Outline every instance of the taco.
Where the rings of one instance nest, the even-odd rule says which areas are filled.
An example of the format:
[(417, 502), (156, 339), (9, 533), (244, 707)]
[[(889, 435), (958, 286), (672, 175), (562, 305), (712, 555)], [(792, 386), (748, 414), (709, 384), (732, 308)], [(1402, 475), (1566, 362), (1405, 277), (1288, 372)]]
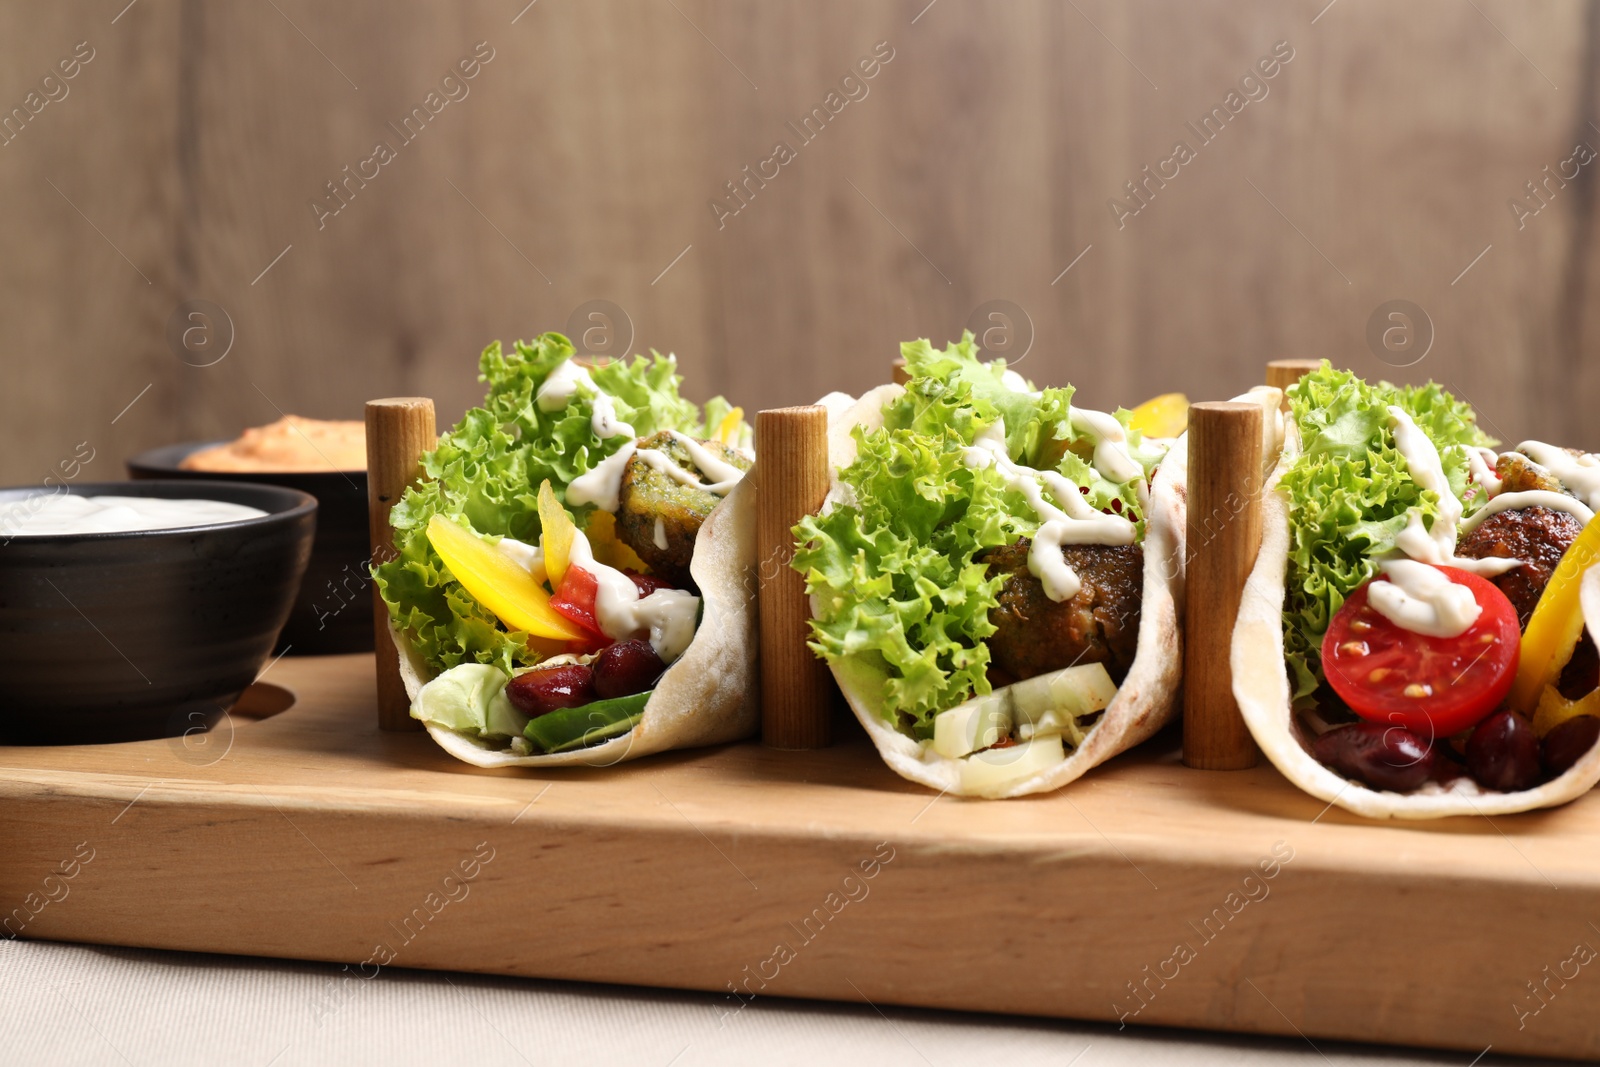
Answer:
[(1418, 388), (1366, 382), (1324, 364), (1289, 389), (1284, 450), (1265, 491), (1262, 546), (1241, 602), (1231, 652), (1235, 696), (1260, 749), (1295, 785), (1332, 804), (1372, 818), (1420, 818), (1516, 812), (1562, 803), (1588, 791), (1600, 777), (1600, 663), (1592, 636), (1600, 622), (1600, 571), (1590, 570), (1600, 539), (1592, 511), (1600, 501), (1600, 458), (1532, 441), (1497, 453), (1469, 407), (1432, 382)]
[(876, 389), (835, 420), (830, 447), (834, 480), (823, 511), (797, 524), (794, 566), (805, 576), (811, 597), (813, 650), (826, 661), (851, 707), (887, 764), (904, 777), (945, 793), (1007, 798), (1055, 789), (1152, 734), (1172, 718), (1181, 667), (1178, 608), (1181, 591), (1183, 444), (1150, 438), (1130, 426), (1128, 412), (1104, 413), (1073, 406), (1071, 388), (1037, 389), (1002, 362), (980, 363), (971, 332), (941, 352), (924, 340), (902, 346), (909, 383)]
[(412, 712), (447, 753), (478, 766), (606, 765), (666, 749), (712, 744), (744, 737), (755, 731), (754, 500), (741, 478), (752, 464), (751, 433), (739, 410), (717, 397), (701, 408), (680, 396), (675, 359), (657, 354), (592, 366), (578, 363), (568, 338), (551, 332), (505, 350), (497, 341), (483, 352), (479, 366), (489, 394), (422, 459), (423, 476), (391, 510), (396, 556), (373, 569), (389, 614)]

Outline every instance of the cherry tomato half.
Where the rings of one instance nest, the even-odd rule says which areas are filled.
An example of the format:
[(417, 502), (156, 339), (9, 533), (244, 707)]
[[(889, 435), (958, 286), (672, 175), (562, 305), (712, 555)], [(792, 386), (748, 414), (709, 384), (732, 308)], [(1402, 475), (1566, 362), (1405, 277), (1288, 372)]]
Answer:
[(1517, 673), (1521, 635), (1515, 610), (1504, 594), (1486, 579), (1454, 568), (1439, 567), (1452, 581), (1470, 588), (1481, 611), (1476, 623), (1458, 637), (1434, 637), (1402, 629), (1368, 604), (1369, 581), (1354, 591), (1333, 618), (1322, 643), (1322, 663), (1328, 682), (1355, 714), (1369, 721), (1401, 726), (1431, 739), (1450, 736), (1477, 724), (1504, 702)]
[(595, 615), (598, 583), (594, 575), (578, 566), (569, 566), (560, 585), (549, 601), (550, 607), (580, 628), (587, 639), (574, 642), (574, 646), (583, 645), (583, 651), (592, 651), (611, 643), (600, 626)]

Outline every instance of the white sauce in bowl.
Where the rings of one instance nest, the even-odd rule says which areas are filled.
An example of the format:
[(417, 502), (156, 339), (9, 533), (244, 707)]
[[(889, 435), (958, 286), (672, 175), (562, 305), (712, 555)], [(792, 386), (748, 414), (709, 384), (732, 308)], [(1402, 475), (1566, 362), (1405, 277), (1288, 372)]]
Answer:
[(29, 536), (144, 531), (218, 524), (265, 516), (267, 512), (253, 507), (208, 499), (171, 499), (131, 496), (83, 496), (59, 494), (52, 496), (43, 495), (16, 501), (2, 532), (7, 536)]

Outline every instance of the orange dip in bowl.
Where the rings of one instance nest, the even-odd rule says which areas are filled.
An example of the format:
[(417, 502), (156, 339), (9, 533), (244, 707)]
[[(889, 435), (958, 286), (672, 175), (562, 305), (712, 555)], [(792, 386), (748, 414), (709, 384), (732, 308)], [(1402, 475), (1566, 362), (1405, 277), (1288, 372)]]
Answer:
[(195, 452), (180, 462), (181, 469), (214, 472), (288, 472), (361, 471), (366, 470), (365, 427), (362, 421), (325, 421), (289, 415), (266, 426), (247, 429), (237, 440)]

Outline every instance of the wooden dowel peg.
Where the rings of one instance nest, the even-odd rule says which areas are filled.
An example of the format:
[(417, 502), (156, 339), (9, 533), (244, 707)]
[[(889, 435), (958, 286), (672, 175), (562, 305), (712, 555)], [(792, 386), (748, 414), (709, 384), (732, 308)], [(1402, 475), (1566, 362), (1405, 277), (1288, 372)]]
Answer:
[(1317, 369), (1322, 361), (1305, 359), (1281, 359), (1269, 361), (1266, 365), (1266, 385), (1285, 391), (1306, 374)]
[(830, 745), (833, 685), (827, 666), (808, 649), (810, 610), (803, 577), (790, 566), (794, 552), (793, 525), (819, 508), (830, 486), (827, 410), (819, 405), (759, 411), (755, 424), (757, 503), (758, 582), (763, 745), (783, 749), (815, 749)]
[(1183, 760), (1188, 767), (1212, 770), (1246, 769), (1256, 764), (1259, 751), (1243, 720), (1233, 693), (1229, 654), (1241, 595), (1261, 545), (1262, 411), (1259, 405), (1239, 402), (1210, 402), (1191, 405), (1188, 424), (1187, 563), (1184, 656)]
[(903, 385), (908, 384), (911, 377), (904, 357), (897, 357), (891, 361), (892, 381), (896, 384)]
[[(399, 397), (371, 400), (365, 406), (368, 482), (369, 534), (372, 563), (377, 564), (393, 558), (395, 550), (389, 512), (406, 488), (421, 475), (420, 457), (436, 445), (435, 411), (431, 398)], [(409, 716), (410, 701), (398, 671), (398, 654), (389, 632), (389, 610), (373, 585), (373, 610), (379, 727), (387, 731), (421, 730), (422, 724)]]

